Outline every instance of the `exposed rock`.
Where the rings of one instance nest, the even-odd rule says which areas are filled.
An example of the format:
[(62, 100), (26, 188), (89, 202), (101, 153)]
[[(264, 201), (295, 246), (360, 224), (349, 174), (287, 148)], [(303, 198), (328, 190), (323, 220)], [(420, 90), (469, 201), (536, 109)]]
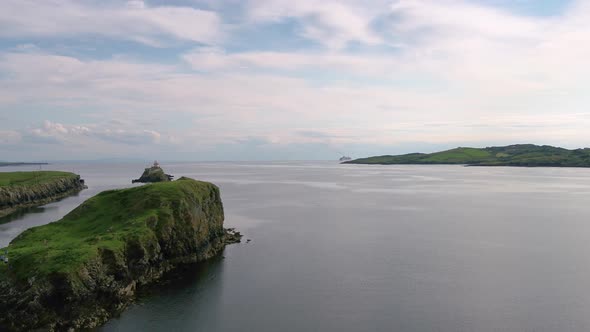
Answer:
[(241, 238), (243, 237), (240, 232), (235, 231), (235, 229), (233, 228), (229, 228), (227, 229), (226, 230), (226, 236), (225, 240), (226, 244), (240, 243), (241, 242)]
[(165, 173), (156, 161), (153, 166), (145, 169), (143, 173), (139, 179), (132, 180), (132, 183), (146, 183), (165, 182), (173, 180), (173, 176)]

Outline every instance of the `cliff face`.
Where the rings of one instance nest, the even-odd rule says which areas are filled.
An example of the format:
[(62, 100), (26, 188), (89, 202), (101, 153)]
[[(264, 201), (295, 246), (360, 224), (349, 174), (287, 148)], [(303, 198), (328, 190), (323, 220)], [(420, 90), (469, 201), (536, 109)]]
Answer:
[[(211, 184), (183, 178), (177, 181), (150, 185), (124, 190), (104, 192), (89, 200), (58, 222), (28, 230), (14, 240), (8, 248), (11, 267), (0, 270), (0, 330), (24, 331), (38, 328), (51, 331), (97, 327), (121, 311), (134, 300), (137, 288), (156, 282), (165, 273), (183, 264), (200, 262), (217, 254), (229, 243), (239, 242), (240, 234), (229, 232), (223, 228), (223, 208), (218, 188)], [(108, 211), (101, 210), (106, 204), (112, 205)]]
[(0, 217), (13, 213), (20, 209), (46, 204), (68, 196), (80, 191), (86, 188), (79, 175), (69, 173), (65, 173), (66, 175), (43, 180), (38, 183), (31, 183), (20, 185), (0, 186)]

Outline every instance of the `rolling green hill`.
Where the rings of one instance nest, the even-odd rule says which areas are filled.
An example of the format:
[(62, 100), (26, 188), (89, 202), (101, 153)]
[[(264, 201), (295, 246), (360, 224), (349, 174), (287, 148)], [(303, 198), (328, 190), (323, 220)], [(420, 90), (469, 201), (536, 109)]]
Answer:
[(400, 155), (388, 155), (363, 158), (345, 162), (345, 164), (381, 164), (385, 165), (392, 164), (456, 164), (474, 166), (511, 166), (534, 167), (590, 167), (590, 148), (570, 150), (562, 148), (545, 145), (541, 146), (530, 144), (520, 144), (501, 147), (471, 148), (465, 147), (461, 147), (445, 151), (427, 154), (421, 153), (415, 153)]
[(31, 171), (29, 172), (0, 172), (0, 187), (5, 186), (28, 186), (46, 183), (59, 179), (66, 178), (78, 178), (79, 176), (75, 174), (66, 172), (56, 171)]

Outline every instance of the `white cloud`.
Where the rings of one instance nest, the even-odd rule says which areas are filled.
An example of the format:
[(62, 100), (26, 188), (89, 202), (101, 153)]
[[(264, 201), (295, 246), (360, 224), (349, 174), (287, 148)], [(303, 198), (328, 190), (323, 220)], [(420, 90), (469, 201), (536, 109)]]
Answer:
[(220, 40), (222, 33), (221, 21), (216, 13), (187, 7), (158, 6), (154, 7), (148, 6), (142, 1), (130, 1), (121, 5), (108, 4), (98, 5), (85, 1), (57, 0), (3, 0), (0, 6), (0, 37), (53, 37), (94, 35), (105, 36), (111, 38), (132, 40), (154, 46), (159, 46), (171, 39), (208, 43), (215, 43)]
[[(50, 122), (22, 133), (24, 139), (66, 144), (81, 144), (117, 147), (142, 144), (151, 147), (175, 143), (179, 152), (235, 144), (263, 145), (318, 144), (334, 145), (359, 144), (389, 145), (413, 142), (441, 143), (511, 141), (562, 144), (572, 147), (590, 144), (588, 134), (590, 96), (585, 89), (590, 83), (590, 22), (589, 9), (581, 1), (560, 16), (531, 18), (464, 1), (400, 0), (390, 4), (376, 0), (369, 5), (353, 1), (312, 3), (306, 0), (286, 3), (280, 0), (251, 0), (247, 12), (249, 24), (271, 24), (294, 19), (303, 24), (301, 34), (327, 45), (323, 50), (254, 50), (239, 52), (226, 51), (223, 45), (197, 48), (181, 56), (177, 64), (160, 64), (119, 57), (107, 60), (91, 60), (47, 53), (30, 46), (0, 53), (0, 115), (8, 115), (12, 108), (53, 110), (58, 116)], [(194, 40), (175, 23), (189, 24), (179, 15), (179, 22), (160, 24), (150, 18), (147, 29), (131, 28), (132, 35), (165, 42), (170, 37)], [(134, 12), (146, 19), (155, 9), (135, 0), (115, 15)], [(394, 43), (404, 46), (392, 52), (364, 46), (378, 43)], [(82, 126), (60, 124), (64, 112), (75, 113)], [(377, 31), (372, 26), (376, 19), (384, 20), (391, 20)], [(354, 53), (348, 52), (345, 45), (361, 44)], [(106, 34), (114, 33), (126, 25), (122, 23)], [(72, 8), (92, 8), (96, 7), (77, 4)], [(64, 33), (53, 27), (49, 34)], [(118, 119), (110, 123), (103, 122), (108, 118)], [(187, 62), (195, 71), (187, 70)], [(0, 137), (11, 136), (0, 132)], [(106, 11), (113, 7), (100, 7)]]
[(451, 34), (457, 38), (463, 38), (471, 36), (478, 38), (535, 38), (548, 19), (538, 19), (513, 15), (505, 11), (475, 4), (460, 0), (398, 0), (391, 5), (392, 13), (396, 18), (394, 26), (398, 32), (409, 32), (424, 29), (435, 35), (442, 34)]
[(159, 132), (151, 130), (147, 130), (131, 131), (123, 129), (110, 129), (106, 128), (108, 129), (99, 130), (92, 133), (92, 135), (101, 139), (112, 142), (117, 143), (122, 143), (134, 145), (141, 144), (147, 144), (147, 145), (160, 143), (162, 136)]
[(104, 124), (76, 125), (67, 125), (45, 120), (41, 126), (28, 129), (22, 136), (29, 142), (34, 143), (52, 143), (82, 145), (87, 145), (96, 144), (98, 140), (109, 143), (136, 145), (150, 145), (162, 143), (171, 143), (175, 138), (164, 135), (157, 131), (144, 129), (135, 129), (115, 127), (109, 127)]
[(232, 69), (238, 69), (241, 65), (237, 59), (234, 59), (226, 54), (224, 50), (216, 47), (204, 47), (198, 49), (193, 52), (184, 54), (182, 57), (186, 61), (195, 69), (201, 71), (212, 71)]
[[(571, 137), (583, 135), (589, 118), (579, 119), (585, 112), (578, 109), (581, 95), (545, 96), (534, 103), (526, 96), (508, 98), (529, 91), (523, 90), (514, 91), (512, 85), (496, 85), (492, 92), (507, 98), (489, 99), (486, 95), (490, 92), (470, 81), (452, 83), (474, 94), (465, 94), (461, 91), (432, 90), (400, 86), (378, 85), (343, 81), (320, 85), (306, 79), (262, 74), (254, 72), (230, 72), (207, 75), (180, 73), (174, 66), (159, 66), (120, 61), (87, 61), (44, 54), (5, 54), (0, 67), (10, 69), (10, 80), (0, 81), (0, 88), (14, 97), (16, 104), (49, 105), (75, 111), (81, 116), (94, 117), (98, 106), (101, 119), (112, 117), (123, 120), (108, 125), (109, 131), (86, 125), (91, 131), (90, 135), (103, 141), (135, 143), (185, 142), (187, 150), (191, 148), (189, 142), (199, 142), (199, 146), (213, 146), (217, 144), (234, 142), (244, 137), (265, 137), (274, 144), (290, 144), (306, 142), (386, 144), (405, 142), (453, 142), (483, 139), (501, 139), (510, 134), (534, 141), (548, 137), (573, 141)], [(150, 130), (161, 133), (161, 123), (184, 128), (175, 131), (175, 138), (161, 137), (134, 124), (143, 119), (163, 119), (167, 121), (156, 121)], [(56, 138), (65, 128), (70, 134), (76, 126), (59, 126), (55, 123), (38, 128)], [(298, 68), (307, 64), (314, 65), (316, 58), (312, 54), (286, 67)], [(306, 129), (325, 134), (326, 138), (311, 137), (300, 133)], [(555, 103), (565, 100), (575, 103), (555, 110)], [(366, 61), (367, 67), (373, 62), (368, 59), (351, 57), (349, 61)], [(370, 72), (378, 77), (379, 64)], [(263, 58), (259, 64), (272, 62)], [(222, 55), (232, 59), (234, 55)], [(411, 78), (411, 72), (403, 78)], [(343, 71), (348, 65), (341, 65)], [(533, 126), (524, 127), (527, 122)]]
[[(582, 94), (580, 87), (589, 84), (590, 68), (586, 60), (590, 55), (590, 16), (582, 0), (560, 16), (536, 18), (516, 15), (491, 7), (454, 0), (398, 0), (389, 8), (389, 31), (381, 36), (404, 47), (393, 53), (361, 53), (349, 54), (336, 50), (320, 52), (298, 51), (294, 52), (256, 51), (237, 53), (226, 53), (218, 49), (205, 51), (198, 49), (183, 56), (197, 70), (215, 72), (256, 71), (262, 69), (280, 70), (294, 72), (311, 69), (320, 74), (329, 71), (344, 75), (353, 75), (392, 81), (399, 85), (406, 81), (420, 89), (428, 89), (431, 85), (449, 94), (449, 98), (463, 98), (468, 104), (471, 97), (485, 100), (485, 109), (521, 110), (526, 107), (533, 112), (539, 103), (542, 110), (548, 107), (547, 100), (551, 99), (551, 103), (559, 102), (566, 93), (569, 97), (568, 107), (577, 103), (576, 111), (580, 111)], [(280, 20), (291, 15), (302, 19), (311, 8), (306, 2), (286, 5), (280, 1), (254, 1), (251, 15), (260, 20)], [(367, 26), (377, 14), (373, 12), (365, 15), (359, 10)], [(342, 4), (354, 8), (350, 1)]]
[[(248, 9), (249, 18), (254, 22), (269, 23), (281, 21), (288, 19), (297, 19), (302, 25), (301, 35), (325, 45), (333, 49), (341, 49), (351, 42), (358, 42), (366, 44), (377, 44), (382, 42), (382, 38), (371, 29), (371, 21), (375, 18), (376, 13), (360, 1), (325, 1), (301, 0), (297, 1), (283, 0), (251, 0)], [(373, 1), (373, 5), (382, 1)]]
[(586, 112), (589, 99), (586, 93), (582, 92), (581, 87), (590, 84), (590, 67), (586, 60), (590, 54), (590, 36), (587, 32), (590, 28), (590, 15), (580, 5), (571, 7), (559, 16), (533, 18), (515, 15), (488, 7), (476, 6), (463, 1), (410, 1), (402, 0), (392, 7), (398, 20), (391, 24), (393, 34), (402, 38), (406, 46), (400, 61), (410, 65), (431, 76), (447, 82), (446, 87), (450, 97), (466, 100), (476, 98), (480, 100), (480, 107), (470, 112), (487, 116), (496, 113), (512, 113), (542, 117), (549, 114)]
[(293, 71), (312, 68), (323, 70), (335, 70), (345, 73), (351, 73), (382, 76), (396, 69), (401, 64), (395, 58), (383, 56), (374, 56), (350, 55), (339, 52), (274, 52), (270, 51), (234, 53), (229, 54), (218, 48), (200, 48), (183, 55), (183, 59), (189, 63), (194, 69), (202, 71), (225, 71), (271, 69)]

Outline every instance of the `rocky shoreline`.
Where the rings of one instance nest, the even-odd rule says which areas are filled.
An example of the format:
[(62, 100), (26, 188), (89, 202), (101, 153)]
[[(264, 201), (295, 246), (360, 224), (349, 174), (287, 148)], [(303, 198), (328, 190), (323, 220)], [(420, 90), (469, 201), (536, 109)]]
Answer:
[(34, 207), (50, 203), (77, 193), (86, 188), (84, 182), (79, 175), (72, 174), (69, 176), (53, 179), (49, 181), (32, 185), (21, 185), (0, 187), (0, 217), (3, 217), (23, 209)]
[(196, 253), (166, 261), (153, 256), (130, 259), (134, 253), (129, 252), (125, 264), (118, 264), (112, 252), (106, 251), (101, 254), (101, 260), (85, 267), (84, 273), (86, 275), (82, 285), (77, 285), (65, 276), (56, 275), (53, 279), (39, 283), (33, 278), (18, 286), (6, 281), (0, 282), (0, 309), (5, 317), (0, 319), (0, 330), (13, 331), (72, 331), (95, 328), (101, 326), (111, 318), (119, 315), (134, 302), (139, 291), (143, 288), (153, 286), (167, 274), (179, 268), (209, 259), (221, 253), (226, 245), (240, 242), (241, 237), (239, 233), (226, 232), (220, 237), (213, 239)]
[[(171, 205), (170, 215), (167, 211), (160, 211), (146, 218), (136, 231), (143, 236), (121, 235), (121, 245), (110, 246), (106, 243), (94, 246), (95, 250), (79, 264), (58, 268), (46, 273), (32, 267), (18, 266), (19, 260), (24, 263), (31, 260), (26, 252), (18, 257), (18, 246), (36, 236), (37, 229), (48, 225), (28, 230), (15, 239), (8, 248), (11, 259), (16, 265), (0, 271), (0, 330), (15, 331), (70, 331), (95, 328), (103, 324), (110, 318), (119, 314), (136, 299), (138, 290), (155, 284), (166, 274), (178, 268), (203, 261), (221, 253), (227, 244), (240, 242), (241, 234), (232, 229), (223, 229), (223, 209), (218, 189), (213, 185), (188, 179), (182, 179), (178, 181), (98, 194), (114, 200), (124, 200), (126, 204), (144, 204), (143, 198), (147, 197), (146, 205), (138, 210), (165, 205)], [(184, 182), (178, 192), (182, 201), (159, 199), (152, 201), (151, 196), (154, 186), (171, 185)], [(84, 203), (63, 219), (53, 224), (66, 223), (85, 213), (95, 213), (96, 204)], [(85, 241), (104, 241), (106, 234), (89, 236)], [(69, 252), (65, 251), (51, 259), (66, 260)], [(120, 192), (134, 191), (131, 195), (116, 195)]]

